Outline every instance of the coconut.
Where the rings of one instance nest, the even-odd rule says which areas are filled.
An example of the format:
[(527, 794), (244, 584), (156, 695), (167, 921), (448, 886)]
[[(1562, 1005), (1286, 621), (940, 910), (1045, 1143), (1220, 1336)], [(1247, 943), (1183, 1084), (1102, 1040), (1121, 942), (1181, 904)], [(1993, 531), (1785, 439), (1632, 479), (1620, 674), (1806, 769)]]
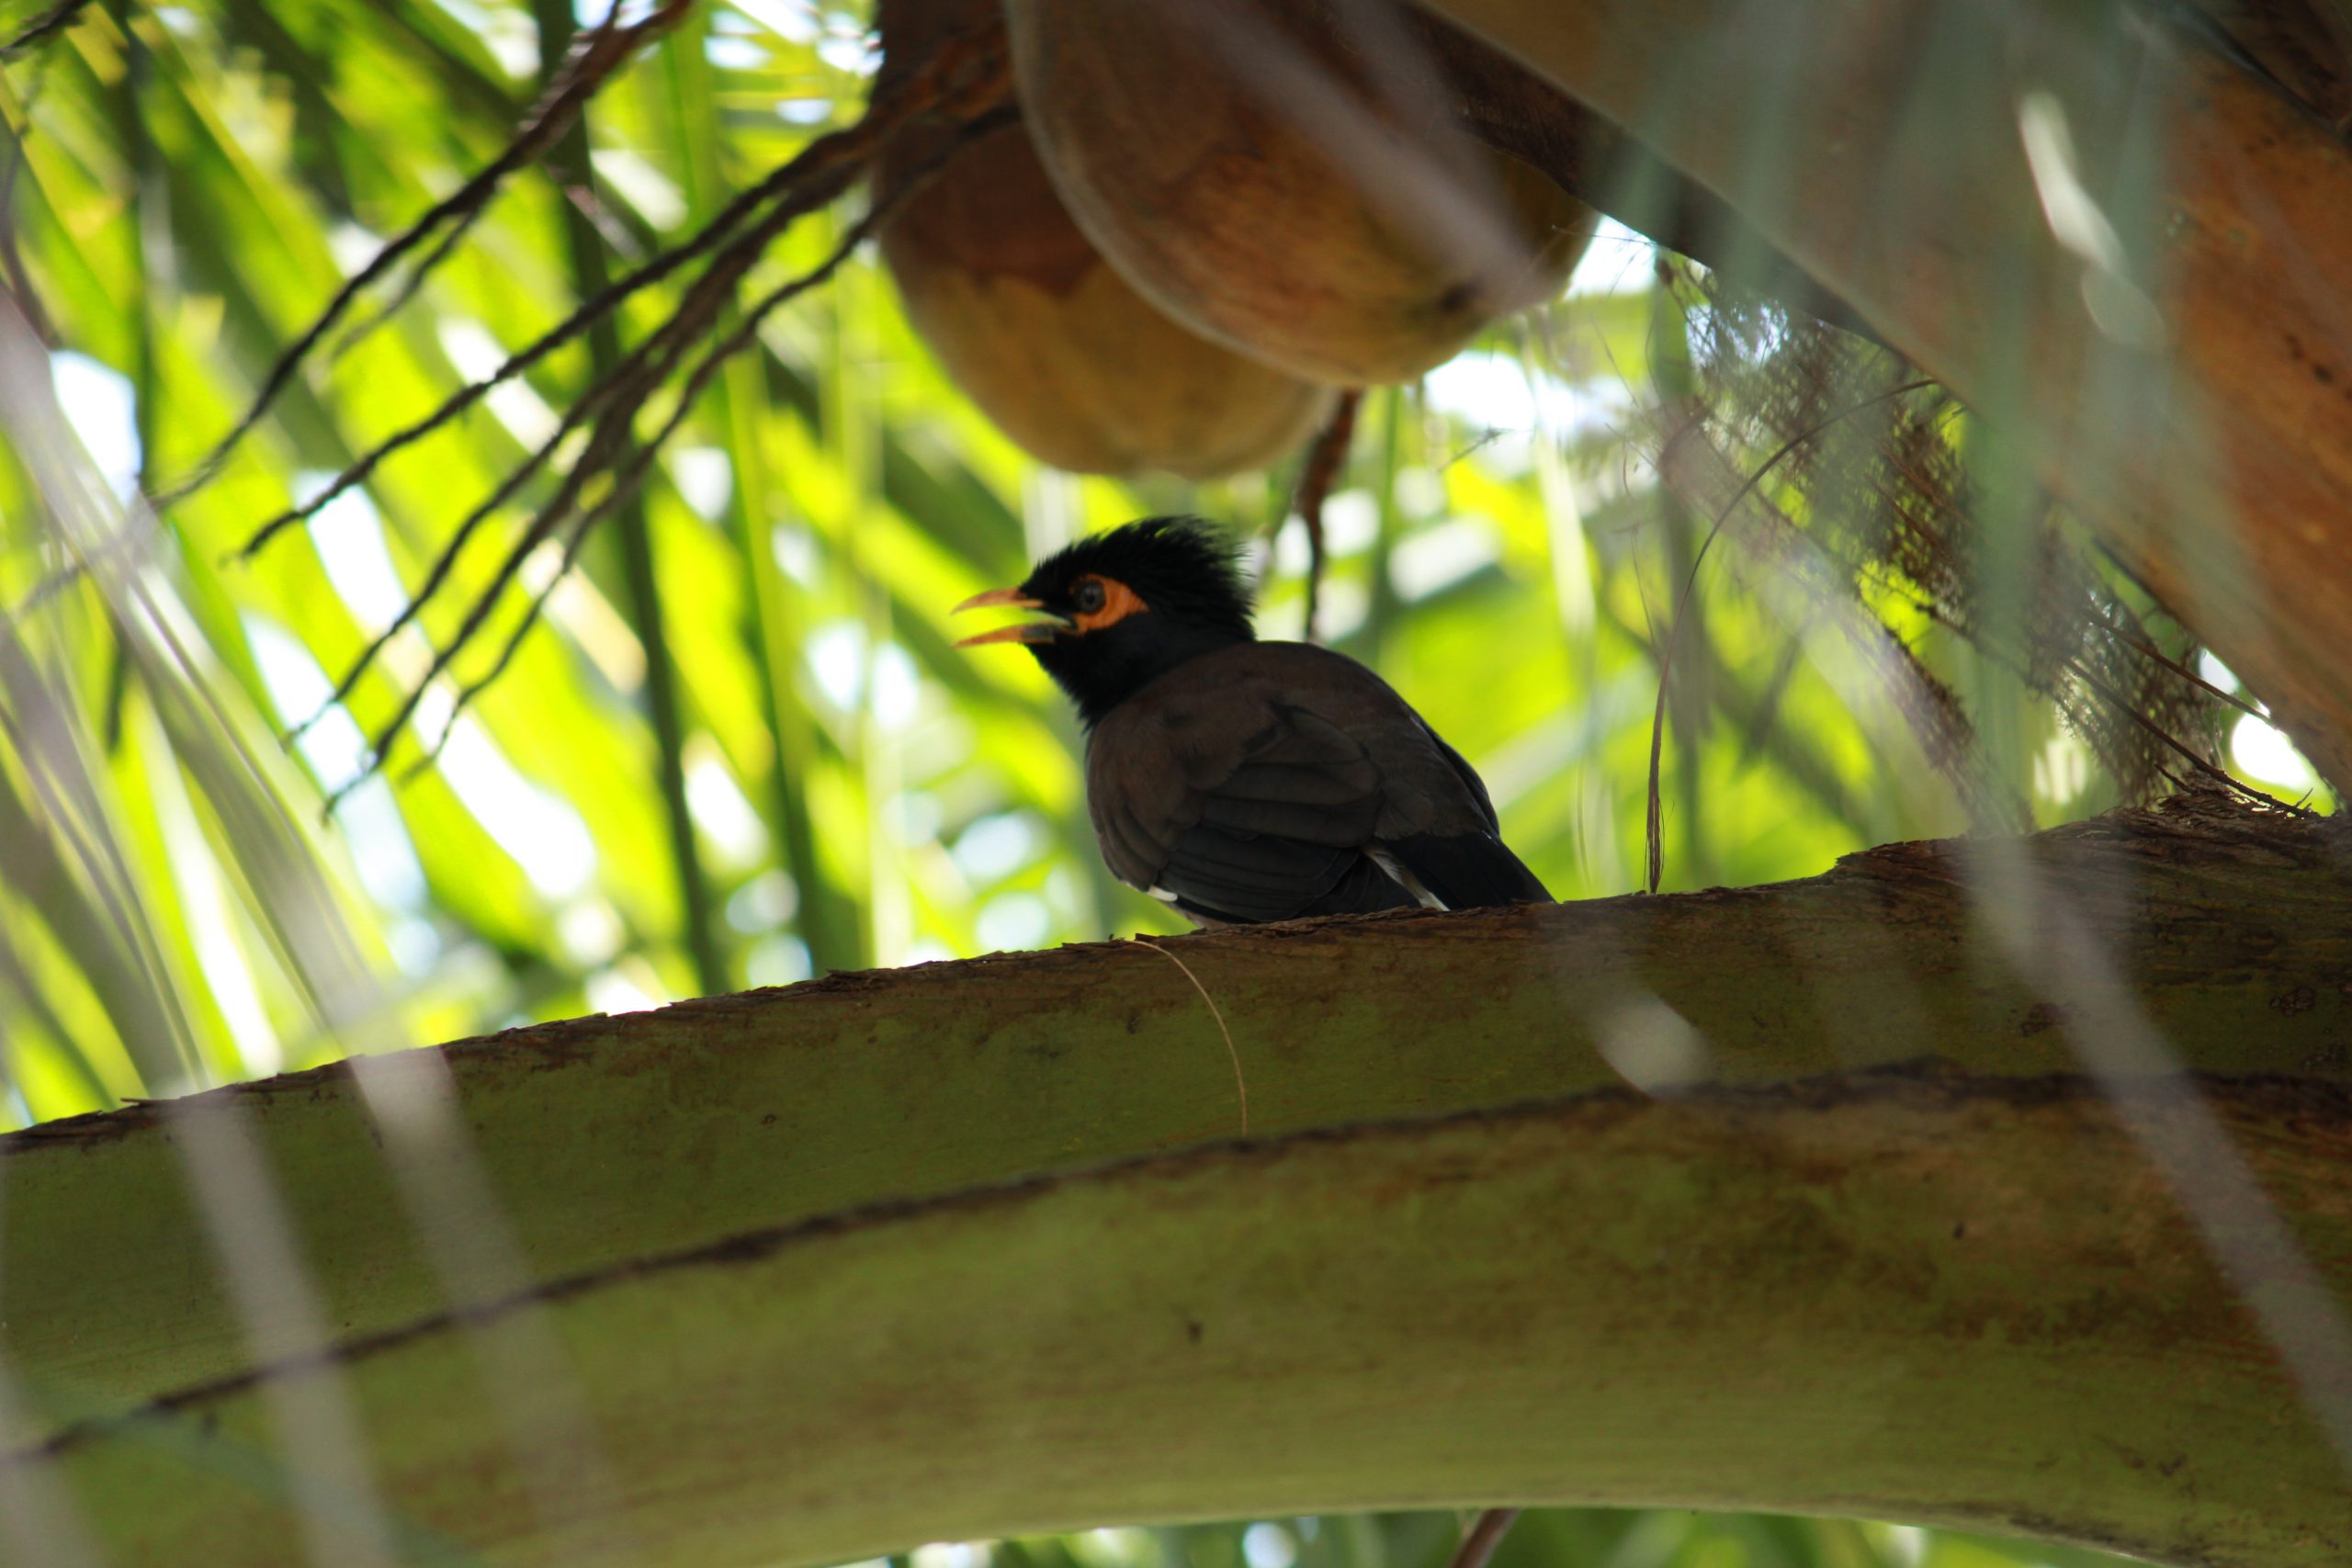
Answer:
[(1535, 167), (1472, 138), (1450, 113), (1453, 84), (1428, 60), (1421, 33), (1382, 7), (1354, 7), (1345, 27), (1316, 0), (1167, 0), (1108, 6), (1098, 0), (1004, 0), (1023, 114), (1056, 188), (1086, 236), (1146, 299), (1187, 326), (1294, 375), (1344, 386), (1408, 380), (1450, 357), (1487, 322), (1556, 295), (1591, 233), (1594, 215)]
[[(1070, 471), (1125, 475), (1156, 468), (1199, 479), (1261, 468), (1307, 439), (1330, 409), (1333, 393), (1201, 338), (1151, 306), (1102, 260), (1055, 195), (1024, 129), (1013, 123), (961, 149), (885, 224), (879, 244), (911, 321), (951, 379), (1014, 442), (1043, 461)], [(926, 135), (899, 137), (884, 158), (876, 179), (887, 192), (927, 155)]]

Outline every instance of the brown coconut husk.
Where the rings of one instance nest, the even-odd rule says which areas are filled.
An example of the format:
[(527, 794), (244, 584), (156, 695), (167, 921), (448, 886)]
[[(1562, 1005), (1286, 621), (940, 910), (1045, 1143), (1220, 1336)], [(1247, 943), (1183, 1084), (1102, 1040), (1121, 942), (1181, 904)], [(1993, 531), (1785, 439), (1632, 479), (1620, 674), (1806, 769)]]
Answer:
[(1487, 321), (1556, 294), (1592, 231), (1594, 214), (1538, 168), (1477, 141), (1458, 121), (1444, 80), (1433, 78), (1414, 31), (1386, 10), (1265, 0), (1103, 5), (1095, 0), (1006, 0), (1005, 14), (1025, 117), (1056, 186), (1086, 235), (1150, 301), (1193, 328), (1294, 374), (1346, 386), (1408, 379), (1449, 357)]
[[(880, 245), (912, 322), (952, 380), (1014, 442), (1041, 460), (1069, 471), (1122, 475), (1159, 469), (1199, 479), (1263, 468), (1308, 437), (1329, 409), (1332, 389), (1289, 376), (1191, 333), (1148, 304), (1105, 263), (1057, 199), (1023, 130), (1013, 124), (967, 149), (884, 230)], [(888, 182), (899, 159), (895, 150), (879, 176)]]
[[(1057, 197), (1023, 128), (1012, 124), (960, 150), (934, 179), (903, 204), (881, 233), (881, 248), (912, 322), (950, 378), (1011, 439), (1041, 460), (1070, 471), (1123, 475), (1159, 469), (1198, 479), (1263, 468), (1307, 438), (1329, 411), (1333, 393), (1199, 337), (1151, 306), (1107, 265)], [(984, 23), (993, 6), (959, 0), (893, 0), (881, 10), (887, 58), (910, 59), (945, 28)], [(887, 193), (930, 155), (939, 133), (921, 127), (894, 140), (876, 172), (877, 188)]]

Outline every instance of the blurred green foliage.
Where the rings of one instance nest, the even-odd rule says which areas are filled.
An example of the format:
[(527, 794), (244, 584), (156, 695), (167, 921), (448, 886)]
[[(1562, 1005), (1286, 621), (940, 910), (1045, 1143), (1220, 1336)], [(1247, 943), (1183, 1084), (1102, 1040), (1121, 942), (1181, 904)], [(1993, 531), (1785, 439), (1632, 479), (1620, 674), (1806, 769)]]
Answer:
[[(616, 271), (676, 241), (819, 131), (855, 117), (873, 61), (863, 14), (792, 0), (711, 0), (594, 100), (585, 184), (518, 178), (411, 302), (300, 378), (217, 481), (173, 508), (111, 592), (51, 529), (22, 452), (0, 464), (0, 1120), (14, 1125), (374, 1049), (854, 967), (1174, 929), (1169, 911), (1108, 880), (1087, 827), (1070, 717), (1017, 649), (953, 649), (946, 608), (1077, 534), (1154, 512), (1200, 511), (1250, 542), (1268, 636), (1296, 635), (1306, 550), (1283, 473), (1206, 486), (1073, 479), (1030, 463), (942, 380), (868, 260), (774, 320), (696, 408), (644, 496), (646, 563), (599, 536), (510, 670), (448, 730), (446, 689), (419, 710), (438, 761), (409, 778), (413, 739), (326, 811), (426, 656), (405, 632), (343, 705), (319, 711), (334, 682), (405, 603), (458, 515), (493, 487), (584, 383), (592, 350), (575, 344), (245, 564), (229, 560), (254, 527), (559, 320), (582, 294), (580, 223)], [(188, 471), (240, 414), (275, 356), (383, 242), (498, 152), (539, 88), (539, 7), (507, 0), (204, 0), (148, 7), (114, 0), (6, 68), (9, 286), (52, 343), (58, 398), (108, 483), (156, 491)], [(1606, 230), (1565, 299), (1505, 326), (1419, 387), (1374, 392), (1333, 503), (1323, 630), (1385, 674), (1483, 771), (1512, 842), (1563, 898), (1623, 894), (1641, 883), (1649, 730), (1663, 629), (1707, 522), (1666, 503), (1641, 461), (1681, 321), (1637, 237)], [(1663, 788), (1668, 888), (1815, 874), (1857, 847), (1965, 826), (1891, 704), (1837, 639), (1786, 623), (1713, 564), (1701, 573), (1677, 657)], [(1968, 1566), (2076, 1560), (1871, 1525), (1545, 1511), (1521, 1522), (1499, 1564)], [(1455, 1532), (1453, 1516), (1420, 1515), (1094, 1534), (985, 1549), (998, 1568), (1437, 1568)], [(1985, 678), (2042, 820), (2098, 809), (2113, 792), (2042, 703)], [(651, 572), (680, 719), (666, 757), (648, 716), (652, 663), (631, 570)], [(423, 624), (444, 637), (538, 493), (526, 490)], [(821, 258), (845, 220), (820, 214), (776, 248), (755, 288)], [(2291, 791), (2298, 761), (2256, 737), (2239, 754)], [(622, 313), (627, 340), (659, 322), (675, 294), (651, 289)], [(1955, 658), (1915, 627), (1931, 665)], [(153, 623), (126, 630), (126, 593)]]
[[(1492, 1568), (2105, 1568), (2120, 1559), (2067, 1547), (2022, 1545), (1968, 1535), (1869, 1522), (1702, 1514), (1678, 1510), (1533, 1509), (1522, 1514), (1490, 1559)], [(1471, 1514), (1433, 1511), (1295, 1518), (1147, 1529), (1121, 1529), (1037, 1540), (933, 1547), (890, 1562), (892, 1568), (1443, 1568)]]

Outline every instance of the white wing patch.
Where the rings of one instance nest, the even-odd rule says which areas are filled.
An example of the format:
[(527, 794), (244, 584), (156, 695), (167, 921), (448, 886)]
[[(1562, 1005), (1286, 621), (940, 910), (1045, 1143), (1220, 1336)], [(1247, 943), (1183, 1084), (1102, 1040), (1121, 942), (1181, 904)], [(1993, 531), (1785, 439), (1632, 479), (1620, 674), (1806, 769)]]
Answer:
[(1411, 871), (1401, 864), (1383, 846), (1372, 845), (1364, 852), (1385, 874), (1412, 895), (1425, 908), (1445, 909), (1449, 907), (1430, 891)]

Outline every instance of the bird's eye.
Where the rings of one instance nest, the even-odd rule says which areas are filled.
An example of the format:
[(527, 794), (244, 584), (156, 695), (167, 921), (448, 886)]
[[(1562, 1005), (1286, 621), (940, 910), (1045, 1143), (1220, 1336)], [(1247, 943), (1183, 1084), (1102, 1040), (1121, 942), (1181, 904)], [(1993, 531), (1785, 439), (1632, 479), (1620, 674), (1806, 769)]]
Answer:
[(1100, 611), (1106, 602), (1106, 592), (1103, 583), (1098, 580), (1088, 578), (1080, 581), (1072, 591), (1072, 603), (1081, 614), (1091, 614)]

